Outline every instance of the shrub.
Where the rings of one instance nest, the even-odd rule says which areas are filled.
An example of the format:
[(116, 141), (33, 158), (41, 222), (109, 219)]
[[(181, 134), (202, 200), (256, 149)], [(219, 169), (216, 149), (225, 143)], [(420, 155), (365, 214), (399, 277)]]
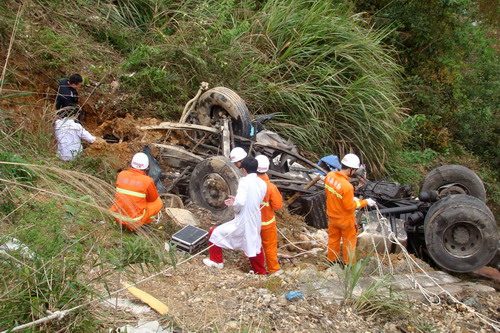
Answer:
[(495, 112), (499, 103), (499, 61), (494, 39), (488, 37), (490, 31), (495, 32), (495, 27), (491, 28), (478, 10), (478, 2), (469, 0), (452, 1), (432, 0), (428, 1), (382, 0), (356, 1), (358, 10), (367, 12), (377, 27), (395, 26), (395, 32), (386, 38), (386, 43), (394, 46), (401, 52), (401, 62), (405, 68), (404, 76), (407, 89), (406, 107), (414, 114), (425, 114), (427, 120), (422, 132), (420, 148), (430, 148), (443, 153), (455, 142), (478, 154), (495, 166), (499, 159), (498, 140), (499, 123), (495, 118)]
[[(321, 153), (343, 153), (352, 149), (364, 156), (375, 169), (379, 169), (385, 160), (387, 152), (397, 145), (398, 125), (400, 115), (398, 93), (399, 68), (393, 59), (391, 51), (381, 46), (380, 42), (388, 32), (366, 29), (360, 17), (352, 14), (346, 6), (336, 5), (327, 0), (308, 1), (282, 1), (274, 0), (267, 3), (256, 12), (251, 5), (243, 10), (234, 2), (184, 2), (182, 11), (190, 15), (175, 15), (177, 27), (173, 34), (165, 38), (165, 44), (154, 46), (161, 48), (166, 71), (176, 73), (183, 90), (195, 91), (200, 81), (207, 81), (214, 85), (225, 85), (238, 92), (246, 101), (253, 113), (281, 112), (287, 123), (274, 123), (273, 127), (305, 148)], [(149, 66), (159, 66), (155, 60), (158, 50), (150, 47), (139, 47), (128, 59), (126, 65), (130, 66), (150, 60)], [(186, 100), (176, 101), (182, 106)], [(149, 74), (156, 75), (151, 69)]]

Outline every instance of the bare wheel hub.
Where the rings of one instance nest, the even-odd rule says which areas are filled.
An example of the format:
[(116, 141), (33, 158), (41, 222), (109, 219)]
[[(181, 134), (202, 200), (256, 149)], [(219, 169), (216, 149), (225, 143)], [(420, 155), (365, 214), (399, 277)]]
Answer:
[(475, 226), (467, 222), (457, 222), (447, 228), (443, 235), (444, 246), (447, 251), (454, 256), (465, 258), (471, 256), (477, 252), (481, 248), (482, 235), (479, 229)]
[(224, 179), (220, 175), (215, 173), (211, 173), (205, 177), (201, 187), (201, 192), (205, 201), (211, 206), (215, 208), (224, 208), (224, 201), (228, 196), (230, 194), (230, 190), (228, 185)]

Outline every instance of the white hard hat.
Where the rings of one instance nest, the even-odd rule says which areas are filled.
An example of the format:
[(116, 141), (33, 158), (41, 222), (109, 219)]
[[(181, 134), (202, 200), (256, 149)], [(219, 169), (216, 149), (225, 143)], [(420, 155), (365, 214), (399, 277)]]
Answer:
[(239, 162), (240, 161), (247, 157), (247, 154), (243, 148), (239, 147), (236, 147), (232, 149), (230, 153), (230, 161), (233, 163)]
[(259, 155), (255, 157), (258, 162), (258, 166), (257, 171), (259, 173), (264, 173), (268, 171), (269, 170), (270, 162), (268, 158), (264, 155)]
[(147, 155), (145, 153), (139, 152), (134, 155), (131, 162), (131, 166), (136, 169), (143, 170), (147, 169), (149, 166), (149, 159)]
[(341, 164), (350, 168), (357, 169), (360, 167), (360, 160), (358, 156), (350, 153), (351, 154), (346, 154), (343, 158), (342, 157)]

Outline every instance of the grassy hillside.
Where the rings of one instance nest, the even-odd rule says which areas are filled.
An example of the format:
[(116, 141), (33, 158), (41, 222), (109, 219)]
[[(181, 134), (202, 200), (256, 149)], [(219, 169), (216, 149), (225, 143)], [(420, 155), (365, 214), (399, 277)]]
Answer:
[[(382, 170), (390, 151), (398, 146), (399, 126), (402, 115), (399, 96), (399, 70), (390, 48), (380, 45), (388, 30), (372, 30), (346, 4), (327, 1), (268, 1), (264, 3), (249, 1), (172, 1), (145, 0), (104, 2), (82, 1), (69, 3), (57, 1), (31, 1), (21, 8), (14, 1), (4, 3), (3, 25), (0, 29), (3, 45), (7, 45), (15, 20), (15, 12), (21, 11), (15, 35), (12, 62), (7, 69), (5, 88), (23, 90), (54, 88), (56, 79), (70, 72), (80, 72), (86, 77), (88, 85), (86, 92), (90, 98), (87, 108), (101, 116), (124, 115), (127, 111), (139, 116), (151, 115), (166, 119), (177, 118), (183, 105), (196, 91), (201, 81), (207, 81), (213, 86), (224, 85), (238, 92), (247, 102), (253, 114), (280, 112), (282, 121), (274, 122), (273, 127), (291, 138), (305, 149), (321, 153), (353, 151), (361, 154), (374, 170)], [(113, 79), (121, 83), (118, 96), (109, 96), (106, 88)], [(26, 58), (20, 63), (19, 55)], [(28, 76), (37, 76), (33, 81)]]
[[(202, 81), (231, 88), (246, 100), (253, 114), (280, 112), (280, 117), (270, 126), (315, 155), (354, 151), (360, 153), (374, 175), (412, 184), (415, 188), (428, 170), (442, 163), (462, 163), (479, 172), (486, 184), (491, 206), (498, 207), (500, 192), (494, 152), (498, 133), (493, 130), (496, 111), (493, 107), (495, 85), (482, 85), (483, 80), (467, 81), (477, 72), (490, 75), (494, 68), (491, 61), (480, 67), (457, 66), (446, 57), (439, 59), (440, 68), (433, 72), (428, 67), (415, 65), (414, 72), (407, 72), (412, 49), (401, 51), (398, 37), (402, 26), (379, 20), (381, 12), (355, 7), (356, 1), (252, 0), (197, 1), (193, 0), (75, 0), (28, 0), (23, 2), (9, 0), (0, 2), (0, 63), (2, 70), (0, 87), (0, 244), (14, 237), (40, 255), (26, 262), (21, 250), (9, 261), (0, 260), (3, 282), (0, 297), (0, 318), (0, 329), (45, 316), (48, 311), (67, 309), (116, 288), (117, 274), (133, 275), (136, 271), (174, 263), (168, 253), (162, 251), (164, 241), (147, 235), (122, 235), (105, 212), (110, 203), (115, 170), (110, 161), (98, 156), (85, 156), (75, 162), (63, 163), (56, 158), (52, 130), (57, 79), (75, 72), (82, 73), (85, 81), (80, 94), (88, 128), (93, 129), (106, 120), (131, 114), (137, 117), (153, 117), (176, 120)], [(97, 331), (103, 318), (84, 308), (45, 330)], [(478, 119), (471, 111), (476, 104), (481, 106)], [(484, 89), (485, 95), (474, 95), (472, 90)], [(474, 150), (476, 134), (482, 149)], [(418, 98), (410, 94), (409, 81)], [(413, 17), (407, 12), (400, 19)], [(429, 66), (435, 59), (429, 56)]]

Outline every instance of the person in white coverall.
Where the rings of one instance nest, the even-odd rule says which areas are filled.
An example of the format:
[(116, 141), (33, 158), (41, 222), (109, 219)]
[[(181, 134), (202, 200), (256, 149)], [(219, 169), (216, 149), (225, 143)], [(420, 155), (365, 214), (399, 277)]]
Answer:
[(54, 125), (56, 141), (57, 141), (57, 154), (60, 159), (64, 161), (70, 161), (76, 158), (80, 154), (83, 149), (81, 140), (91, 143), (104, 140), (100, 138), (97, 138), (90, 133), (80, 124), (76, 122), (77, 114), (74, 108), (68, 107), (67, 112), (60, 114), (60, 118), (56, 120)]
[(235, 213), (235, 218), (210, 230), (210, 234), (209, 243), (211, 246), (209, 250), (209, 258), (204, 258), (203, 263), (209, 267), (223, 268), (223, 258), (222, 249), (242, 250), (249, 259), (254, 273), (259, 274), (267, 274), (260, 233), (261, 231), (261, 216), (260, 207), (267, 190), (267, 186), (265, 182), (257, 176), (258, 161), (252, 157), (247, 157), (242, 160), (241, 165), (243, 176), (239, 181), (236, 196), (226, 200), (226, 205), (234, 207)]

